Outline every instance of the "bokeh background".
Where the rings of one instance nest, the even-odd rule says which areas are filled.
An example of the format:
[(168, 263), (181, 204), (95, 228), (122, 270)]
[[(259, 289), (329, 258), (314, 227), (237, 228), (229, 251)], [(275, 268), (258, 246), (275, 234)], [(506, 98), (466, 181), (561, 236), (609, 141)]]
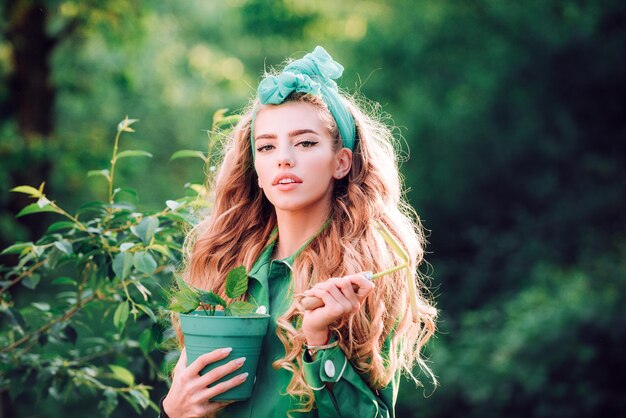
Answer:
[[(423, 389), (404, 381), (396, 410), (400, 417), (626, 417), (626, 276), (626, 3), (621, 0), (590, 1), (406, 0), (367, 1), (245, 0), (125, 1), (5, 0), (0, 7), (0, 247), (36, 238), (49, 224), (45, 216), (13, 217), (29, 201), (8, 191), (16, 185), (46, 183), (47, 194), (70, 209), (104, 196), (102, 179), (86, 177), (86, 171), (107, 165), (117, 122), (127, 116), (140, 119), (131, 141), (155, 155), (120, 168), (122, 181), (138, 190), (143, 208), (159, 208), (171, 196), (178, 196), (185, 183), (203, 181), (202, 165), (168, 162), (176, 149), (205, 149), (212, 113), (223, 107), (237, 113), (253, 93), (264, 69), (323, 45), (346, 69), (340, 87), (378, 102), (398, 129), (408, 196), (429, 232), (428, 263), (424, 267), (441, 313), (438, 336), (426, 349), (441, 386), (435, 389), (425, 380)], [(49, 398), (12, 400), (2, 393), (2, 415), (17, 417), (82, 416), (89, 411), (90, 399), (75, 399), (60, 403)], [(154, 381), (153, 401), (167, 391), (164, 382)], [(133, 416), (133, 410), (121, 404), (113, 416)]]

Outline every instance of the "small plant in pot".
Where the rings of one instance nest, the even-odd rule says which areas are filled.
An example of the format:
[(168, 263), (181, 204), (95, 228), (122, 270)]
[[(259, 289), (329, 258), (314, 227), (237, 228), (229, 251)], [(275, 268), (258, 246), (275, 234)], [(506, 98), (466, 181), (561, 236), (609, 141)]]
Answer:
[[(244, 400), (250, 398), (255, 380), (255, 376), (262, 343), (268, 327), (269, 317), (264, 307), (257, 307), (249, 302), (232, 300), (244, 295), (248, 287), (248, 277), (244, 266), (239, 266), (228, 273), (224, 290), (229, 302), (212, 291), (206, 291), (192, 286), (183, 281), (180, 277), (176, 278), (177, 288), (172, 294), (169, 309), (179, 313), (185, 344), (188, 366), (201, 355), (225, 347), (233, 347), (229, 357), (206, 366), (200, 373), (204, 374), (212, 369), (228, 362), (231, 358), (246, 357), (246, 362), (236, 373), (249, 372), (249, 378), (242, 384), (219, 395), (212, 399), (221, 401), (232, 400)], [(233, 376), (228, 375), (214, 383), (216, 384), (229, 379)]]

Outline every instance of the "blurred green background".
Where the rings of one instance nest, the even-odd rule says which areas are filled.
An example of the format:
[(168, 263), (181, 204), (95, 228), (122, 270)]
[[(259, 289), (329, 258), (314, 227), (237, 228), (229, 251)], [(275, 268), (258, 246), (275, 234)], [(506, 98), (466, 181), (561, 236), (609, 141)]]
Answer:
[[(160, 208), (168, 197), (179, 196), (185, 182), (203, 180), (202, 164), (167, 161), (176, 149), (204, 149), (213, 111), (226, 107), (237, 113), (253, 93), (264, 69), (323, 45), (346, 69), (340, 86), (379, 102), (398, 128), (404, 157), (402, 168), (410, 199), (430, 232), (426, 272), (441, 313), (438, 336), (426, 350), (441, 387), (416, 388), (406, 381), (401, 389), (397, 412), (402, 417), (626, 417), (626, 307), (626, 109), (626, 3), (620, 0), (593, 1), (401, 0), (374, 1), (238, 0), (210, 1), (112, 1), (6, 0), (0, 7), (0, 243), (3, 248), (16, 241), (33, 239), (46, 228), (46, 216), (13, 217), (29, 201), (8, 191), (16, 185), (46, 183), (47, 194), (70, 210), (87, 201), (104, 198), (103, 179), (86, 177), (86, 171), (107, 166), (117, 122), (126, 115), (140, 120), (131, 139), (134, 147), (151, 151), (155, 157), (120, 167), (122, 182), (138, 190), (142, 208)], [(12, 403), (2, 396), (4, 417), (81, 416), (82, 399), (71, 405)], [(156, 401), (167, 389), (154, 381)], [(130, 416), (133, 412), (122, 405), (115, 416)]]

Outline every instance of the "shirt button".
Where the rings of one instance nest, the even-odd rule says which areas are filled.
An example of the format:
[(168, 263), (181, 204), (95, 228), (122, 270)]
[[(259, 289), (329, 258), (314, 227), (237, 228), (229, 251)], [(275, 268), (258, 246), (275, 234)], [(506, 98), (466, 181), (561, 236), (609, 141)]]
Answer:
[(330, 360), (326, 360), (324, 364), (324, 370), (326, 374), (329, 378), (333, 378), (335, 374), (335, 368), (334, 363)]

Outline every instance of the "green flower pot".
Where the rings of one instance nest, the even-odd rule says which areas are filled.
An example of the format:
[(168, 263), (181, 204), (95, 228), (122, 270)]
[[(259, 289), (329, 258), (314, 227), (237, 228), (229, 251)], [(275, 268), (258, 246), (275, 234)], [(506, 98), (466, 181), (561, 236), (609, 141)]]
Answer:
[(232, 351), (228, 357), (208, 365), (200, 372), (203, 374), (234, 359), (245, 356), (246, 360), (241, 368), (217, 381), (213, 385), (227, 380), (241, 373), (248, 372), (249, 374), (245, 382), (213, 398), (220, 401), (235, 400), (239, 401), (248, 399), (251, 395), (255, 380), (257, 367), (263, 340), (268, 328), (269, 315), (253, 314), (246, 316), (224, 316), (222, 311), (216, 311), (214, 316), (207, 316), (203, 309), (189, 314), (180, 314), (181, 326), (184, 337), (188, 366), (200, 356), (216, 349), (232, 347)]

